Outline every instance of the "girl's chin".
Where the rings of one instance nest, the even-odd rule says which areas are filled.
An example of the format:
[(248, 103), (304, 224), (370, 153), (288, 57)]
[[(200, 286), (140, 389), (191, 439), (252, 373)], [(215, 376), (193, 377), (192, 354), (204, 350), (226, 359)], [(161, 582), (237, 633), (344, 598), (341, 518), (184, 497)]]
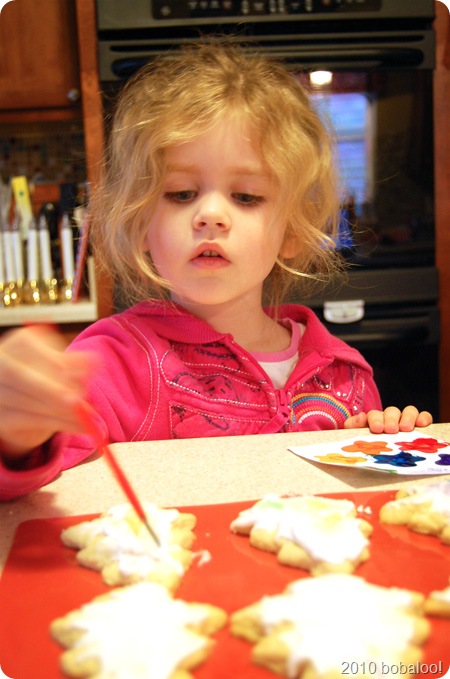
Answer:
[(172, 296), (172, 301), (181, 306), (195, 313), (195, 310), (205, 308), (212, 309), (218, 307), (224, 307), (232, 304), (232, 300), (228, 298), (222, 299), (207, 297), (194, 297), (176, 296)]
[(236, 308), (243, 307), (250, 309), (254, 309), (262, 305), (262, 282), (251, 287), (245, 286), (240, 287), (236, 285), (233, 288), (230, 283), (220, 282), (214, 279), (202, 280), (200, 285), (185, 286), (184, 288), (173, 292), (171, 296), (172, 301), (189, 310), (196, 314), (196, 309), (201, 310), (202, 309), (213, 311), (226, 311), (228, 308), (235, 311)]

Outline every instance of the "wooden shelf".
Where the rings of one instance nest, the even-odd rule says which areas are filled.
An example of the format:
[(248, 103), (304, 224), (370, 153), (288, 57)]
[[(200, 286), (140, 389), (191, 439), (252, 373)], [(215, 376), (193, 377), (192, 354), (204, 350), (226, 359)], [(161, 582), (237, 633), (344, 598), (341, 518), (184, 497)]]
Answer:
[(0, 326), (5, 327), (19, 326), (25, 323), (40, 323), (50, 322), (58, 325), (63, 324), (79, 323), (86, 324), (97, 320), (97, 306), (95, 302), (88, 299), (73, 303), (67, 302), (63, 303), (30, 305), (24, 304), (9, 308), (0, 309)]
[(78, 122), (82, 121), (82, 114), (81, 107), (71, 109), (65, 108), (25, 110), (0, 110), (0, 124), (16, 124), (63, 122)]
[(51, 304), (22, 304), (12, 307), (0, 307), (0, 327), (10, 327), (19, 326), (26, 323), (52, 323), (57, 325), (74, 324), (88, 325), (98, 319), (98, 312), (96, 282), (93, 258), (89, 257), (87, 261), (87, 274), (89, 282), (89, 297), (82, 298), (76, 302), (59, 302)]

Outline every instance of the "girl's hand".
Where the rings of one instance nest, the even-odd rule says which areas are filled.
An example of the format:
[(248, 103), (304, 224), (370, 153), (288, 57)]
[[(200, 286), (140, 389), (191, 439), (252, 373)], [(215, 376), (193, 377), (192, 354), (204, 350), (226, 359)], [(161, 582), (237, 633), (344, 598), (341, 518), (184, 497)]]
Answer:
[(368, 427), (372, 433), (382, 433), (395, 434), (400, 431), (405, 432), (411, 431), (416, 427), (425, 427), (432, 423), (433, 419), (431, 414), (426, 411), (419, 412), (417, 408), (413, 406), (407, 406), (402, 411), (396, 407), (388, 407), (383, 411), (377, 410), (373, 410), (366, 413), (361, 413), (346, 420), (344, 424), (344, 428), (359, 428)]
[(74, 405), (84, 398), (84, 386), (93, 362), (92, 355), (80, 352), (64, 353), (65, 343), (60, 334), (52, 328), (45, 326), (34, 326), (13, 331), (6, 334), (0, 339), (0, 455), (6, 460), (17, 459), (27, 454), (30, 450), (46, 441), (56, 432), (63, 431), (82, 434), (83, 430), (75, 414)]

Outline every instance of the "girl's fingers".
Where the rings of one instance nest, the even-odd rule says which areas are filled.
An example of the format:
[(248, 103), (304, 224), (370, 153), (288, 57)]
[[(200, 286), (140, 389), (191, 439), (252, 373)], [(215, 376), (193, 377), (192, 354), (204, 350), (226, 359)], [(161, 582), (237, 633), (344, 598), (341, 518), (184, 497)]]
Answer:
[(74, 405), (85, 397), (85, 383), (94, 364), (92, 355), (80, 352), (65, 352), (66, 344), (61, 336), (52, 328), (39, 326), (21, 329), (4, 336), (0, 343), (0, 439), (11, 448), (24, 451), (41, 443), (58, 431), (66, 431), (72, 433), (82, 433)]
[(415, 427), (425, 427), (432, 423), (432, 417), (430, 413), (425, 411), (419, 413), (418, 409), (414, 406), (407, 406), (401, 411), (398, 407), (391, 406), (382, 411), (374, 410), (369, 412), (367, 416), (368, 425), (372, 433), (380, 433), (395, 434), (400, 431), (405, 432), (413, 431)]

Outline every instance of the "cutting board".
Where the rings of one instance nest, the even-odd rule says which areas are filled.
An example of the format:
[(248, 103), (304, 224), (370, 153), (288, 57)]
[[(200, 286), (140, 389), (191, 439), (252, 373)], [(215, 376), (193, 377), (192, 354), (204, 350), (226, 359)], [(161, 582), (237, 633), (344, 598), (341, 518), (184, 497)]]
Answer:
[[(77, 565), (74, 551), (65, 547), (60, 540), (61, 529), (93, 515), (51, 519), (37, 519), (24, 522), (18, 528), (0, 584), (0, 665), (4, 673), (13, 679), (62, 679), (59, 664), (61, 649), (50, 637), (49, 626), (52, 620), (65, 614), (108, 590), (98, 573)], [(251, 506), (252, 501), (228, 504), (179, 508), (197, 515), (195, 550), (209, 550), (212, 559), (202, 565), (195, 563), (186, 574), (177, 596), (188, 601), (210, 602), (230, 612), (259, 600), (262, 596), (280, 593), (291, 580), (310, 576), (307, 572), (278, 564), (274, 555), (253, 548), (246, 537), (232, 534), (228, 526), (241, 510)], [(450, 572), (450, 547), (442, 545), (437, 538), (415, 534), (404, 527), (383, 525), (378, 522), (379, 507), (395, 496), (393, 491), (331, 494), (327, 497), (346, 498), (370, 508), (371, 513), (363, 515), (374, 527), (370, 548), (371, 558), (357, 569), (356, 574), (375, 584), (408, 588), (427, 594), (434, 589), (443, 589), (448, 585)], [(197, 679), (273, 679), (276, 675), (252, 665), (250, 659), (251, 645), (242, 640), (234, 639), (225, 628), (216, 637), (217, 643), (211, 658), (193, 673)], [(444, 670), (422, 675), (430, 679), (444, 675), (450, 664), (450, 620), (432, 619), (432, 635), (425, 647), (424, 663), (435, 663)]]

